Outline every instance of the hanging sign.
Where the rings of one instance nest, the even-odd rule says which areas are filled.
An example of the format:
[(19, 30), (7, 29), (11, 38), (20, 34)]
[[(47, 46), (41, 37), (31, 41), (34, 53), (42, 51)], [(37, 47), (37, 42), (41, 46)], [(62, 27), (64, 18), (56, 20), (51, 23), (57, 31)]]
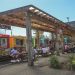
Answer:
[(11, 26), (9, 26), (5, 24), (0, 24), (0, 29), (4, 29), (11, 30)]

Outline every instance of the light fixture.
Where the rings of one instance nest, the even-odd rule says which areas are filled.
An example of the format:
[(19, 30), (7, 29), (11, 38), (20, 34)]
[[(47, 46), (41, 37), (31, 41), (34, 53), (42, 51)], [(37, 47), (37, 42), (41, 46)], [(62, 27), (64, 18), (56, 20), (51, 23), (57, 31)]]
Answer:
[(47, 14), (42, 14), (45, 16)]
[(39, 12), (39, 10), (35, 10), (34, 12)]
[(33, 10), (35, 8), (31, 7), (30, 6), (29, 10)]

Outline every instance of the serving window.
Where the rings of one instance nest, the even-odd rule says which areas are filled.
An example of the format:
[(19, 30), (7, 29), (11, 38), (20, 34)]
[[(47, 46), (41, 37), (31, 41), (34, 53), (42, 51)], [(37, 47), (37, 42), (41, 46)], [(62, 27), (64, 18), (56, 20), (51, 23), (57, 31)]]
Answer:
[(23, 46), (23, 39), (16, 39), (16, 45), (18, 45)]
[(8, 48), (7, 47), (8, 42), (7, 44), (7, 38), (0, 38), (0, 47)]

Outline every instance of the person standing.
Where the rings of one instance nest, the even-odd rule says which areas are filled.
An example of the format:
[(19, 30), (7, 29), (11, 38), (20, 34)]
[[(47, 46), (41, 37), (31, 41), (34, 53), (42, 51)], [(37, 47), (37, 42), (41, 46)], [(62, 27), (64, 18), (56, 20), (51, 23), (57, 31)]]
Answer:
[(34, 47), (33, 52), (33, 60), (37, 59), (36, 58), (37, 52), (38, 54), (36, 47)]

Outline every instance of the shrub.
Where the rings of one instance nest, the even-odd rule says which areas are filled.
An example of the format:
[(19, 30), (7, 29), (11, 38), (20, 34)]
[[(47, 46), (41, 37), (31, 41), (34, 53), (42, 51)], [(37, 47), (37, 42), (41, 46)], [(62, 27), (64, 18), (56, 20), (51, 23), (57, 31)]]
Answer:
[(73, 59), (72, 62), (72, 70), (75, 70), (75, 59)]
[(61, 68), (60, 65), (59, 61), (58, 60), (57, 56), (52, 56), (50, 59), (50, 67), (58, 69)]
[(72, 56), (69, 56), (69, 62), (68, 63), (70, 64), (68, 65), (70, 70), (75, 70), (75, 59), (74, 55), (70, 55)]

